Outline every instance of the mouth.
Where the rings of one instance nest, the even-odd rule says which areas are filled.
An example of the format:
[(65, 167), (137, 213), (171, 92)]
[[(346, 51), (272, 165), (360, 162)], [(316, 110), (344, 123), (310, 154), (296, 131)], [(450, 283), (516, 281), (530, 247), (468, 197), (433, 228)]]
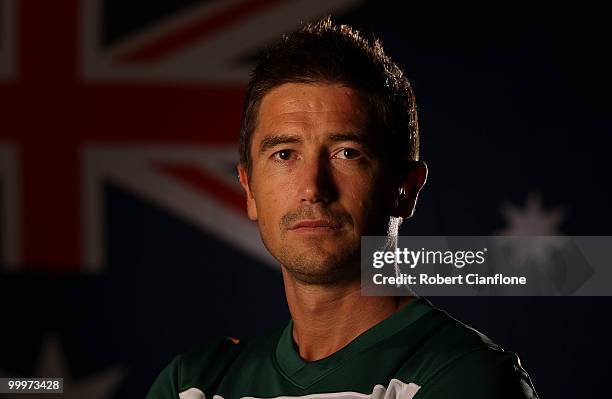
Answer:
[(297, 223), (293, 225), (289, 228), (290, 231), (298, 233), (324, 233), (335, 232), (339, 230), (341, 226), (337, 223), (329, 221), (323, 220), (305, 220)]

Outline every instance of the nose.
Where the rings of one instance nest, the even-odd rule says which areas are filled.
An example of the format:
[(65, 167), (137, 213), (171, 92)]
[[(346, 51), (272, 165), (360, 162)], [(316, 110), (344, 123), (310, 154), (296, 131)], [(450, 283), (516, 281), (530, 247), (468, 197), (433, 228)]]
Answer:
[(302, 170), (299, 177), (299, 193), (301, 202), (310, 204), (321, 203), (324, 205), (334, 200), (337, 195), (337, 191), (333, 179), (331, 168), (327, 154), (322, 153), (304, 160), (302, 166)]

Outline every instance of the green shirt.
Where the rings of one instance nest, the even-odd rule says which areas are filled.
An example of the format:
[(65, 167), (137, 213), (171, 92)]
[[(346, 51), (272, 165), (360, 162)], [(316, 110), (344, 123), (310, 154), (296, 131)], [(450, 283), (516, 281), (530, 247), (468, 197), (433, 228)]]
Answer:
[(176, 356), (157, 378), (147, 395), (147, 399), (195, 399), (274, 398), (310, 395), (308, 399), (327, 399), (370, 398), (375, 399), (478, 398), (537, 398), (531, 381), (515, 354), (503, 350), (479, 332), (450, 317), (447, 313), (435, 308), (425, 298), (418, 298), (366, 331), (337, 352), (321, 360), (310, 362), (304, 361), (297, 352), (292, 337), (293, 321), (267, 335), (245, 342), (224, 338), (199, 350)]

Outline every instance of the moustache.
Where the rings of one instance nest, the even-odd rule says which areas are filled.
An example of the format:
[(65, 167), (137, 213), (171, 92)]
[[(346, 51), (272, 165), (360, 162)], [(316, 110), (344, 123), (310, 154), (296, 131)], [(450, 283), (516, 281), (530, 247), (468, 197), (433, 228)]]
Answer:
[(352, 223), (352, 218), (347, 212), (341, 211), (333, 211), (325, 208), (315, 209), (311, 207), (304, 207), (294, 212), (290, 212), (282, 216), (280, 223), (283, 228), (288, 229), (292, 226), (304, 220), (320, 219), (331, 223), (332, 224), (343, 225)]

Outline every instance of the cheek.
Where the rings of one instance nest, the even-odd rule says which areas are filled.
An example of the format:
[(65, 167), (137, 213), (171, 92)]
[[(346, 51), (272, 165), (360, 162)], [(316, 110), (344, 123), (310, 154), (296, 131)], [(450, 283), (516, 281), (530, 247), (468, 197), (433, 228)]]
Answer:
[(342, 200), (343, 206), (351, 215), (354, 221), (356, 228), (360, 230), (367, 226), (384, 222), (382, 219), (387, 216), (389, 205), (389, 196), (387, 187), (383, 181), (372, 176), (358, 179), (349, 179), (350, 181), (341, 182), (342, 186), (346, 187), (342, 195)]
[(287, 195), (289, 188), (286, 184), (280, 184), (272, 179), (268, 179), (265, 185), (258, 186), (254, 193), (258, 216), (259, 224), (261, 228), (269, 229), (279, 224), (282, 216), (286, 211)]
[(375, 197), (376, 191), (368, 178), (364, 178), (362, 179), (349, 179), (339, 182), (338, 187), (346, 187), (341, 193), (341, 202), (344, 206), (352, 215), (356, 223), (365, 218), (375, 203)]

